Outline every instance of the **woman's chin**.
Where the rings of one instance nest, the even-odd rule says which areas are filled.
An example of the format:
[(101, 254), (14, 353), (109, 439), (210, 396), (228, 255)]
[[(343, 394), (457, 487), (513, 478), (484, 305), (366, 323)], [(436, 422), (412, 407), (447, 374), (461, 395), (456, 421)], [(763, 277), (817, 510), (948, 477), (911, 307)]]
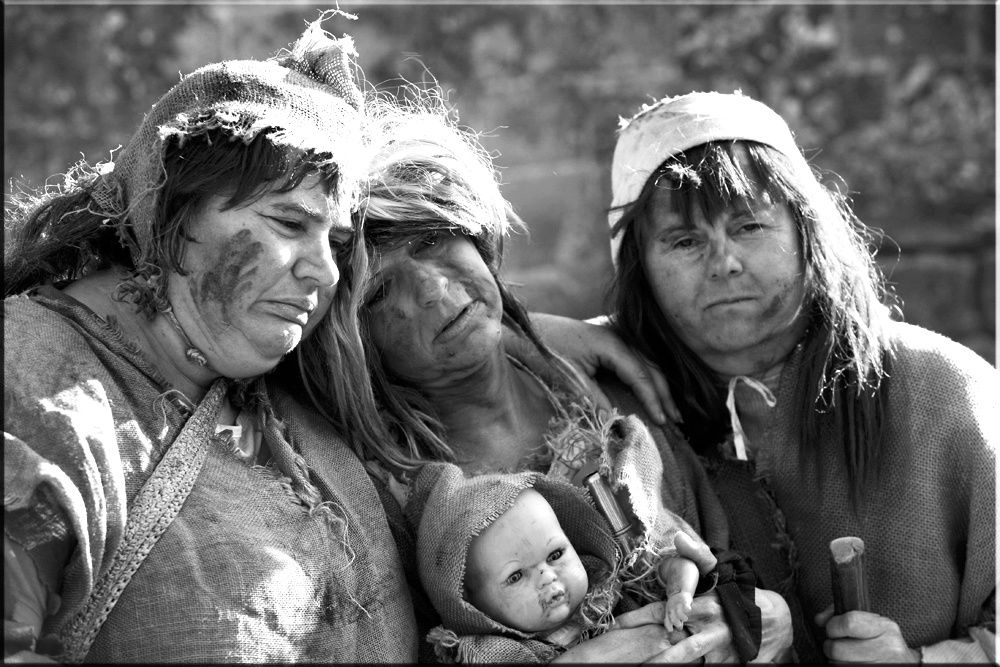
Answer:
[(302, 341), (303, 327), (298, 325), (292, 325), (281, 329), (270, 336), (257, 347), (258, 352), (263, 359), (272, 361), (275, 366), (281, 359), (292, 351)]

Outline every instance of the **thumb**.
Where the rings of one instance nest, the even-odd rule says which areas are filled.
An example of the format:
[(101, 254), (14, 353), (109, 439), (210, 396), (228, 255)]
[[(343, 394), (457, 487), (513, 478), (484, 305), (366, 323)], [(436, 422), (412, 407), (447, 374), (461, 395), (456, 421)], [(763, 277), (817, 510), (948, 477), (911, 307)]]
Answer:
[(832, 603), (826, 608), (817, 614), (814, 619), (816, 624), (820, 627), (825, 627), (834, 614), (834, 607)]
[(685, 532), (679, 531), (674, 538), (674, 546), (678, 555), (693, 561), (698, 567), (700, 574), (703, 576), (712, 571), (716, 566), (718, 561), (715, 555), (711, 551), (707, 544), (700, 541), (696, 541)]

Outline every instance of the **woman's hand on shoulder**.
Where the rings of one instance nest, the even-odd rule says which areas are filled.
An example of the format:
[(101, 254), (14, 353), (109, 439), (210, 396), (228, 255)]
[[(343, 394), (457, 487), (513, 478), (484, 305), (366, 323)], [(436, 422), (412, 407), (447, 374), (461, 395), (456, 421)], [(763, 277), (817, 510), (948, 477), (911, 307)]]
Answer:
[[(667, 416), (676, 421), (680, 421), (680, 414), (672, 398), (666, 379), (660, 370), (643, 356), (630, 348), (604, 319), (586, 322), (567, 317), (541, 313), (531, 313), (531, 322), (545, 343), (576, 366), (588, 378), (593, 379), (601, 367), (615, 373), (622, 382), (629, 386), (642, 403), (652, 420), (658, 424), (665, 423)], [(591, 388), (601, 407), (610, 407), (609, 403), (595, 383), (591, 382)]]

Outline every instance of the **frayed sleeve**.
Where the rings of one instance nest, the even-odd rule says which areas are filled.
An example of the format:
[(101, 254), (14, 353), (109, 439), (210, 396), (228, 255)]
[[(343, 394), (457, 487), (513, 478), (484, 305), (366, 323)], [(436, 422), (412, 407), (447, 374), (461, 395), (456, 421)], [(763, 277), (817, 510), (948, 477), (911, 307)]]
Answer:
[(22, 546), (37, 568), (41, 577), (62, 599), (55, 625), (59, 625), (85, 602), (120, 538), (124, 524), (126, 503), (124, 478), (109, 401), (98, 382), (80, 382), (42, 399), (5, 388), (4, 492), (5, 534)]

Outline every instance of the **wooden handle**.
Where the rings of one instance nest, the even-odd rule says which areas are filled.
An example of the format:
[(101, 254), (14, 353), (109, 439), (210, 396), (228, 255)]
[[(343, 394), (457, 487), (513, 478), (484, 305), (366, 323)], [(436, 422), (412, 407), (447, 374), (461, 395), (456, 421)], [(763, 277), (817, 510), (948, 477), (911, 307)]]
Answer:
[(830, 561), (835, 613), (839, 615), (852, 610), (871, 611), (868, 585), (864, 564), (864, 554), (865, 546), (863, 540), (857, 537), (847, 536), (835, 539), (830, 542)]

